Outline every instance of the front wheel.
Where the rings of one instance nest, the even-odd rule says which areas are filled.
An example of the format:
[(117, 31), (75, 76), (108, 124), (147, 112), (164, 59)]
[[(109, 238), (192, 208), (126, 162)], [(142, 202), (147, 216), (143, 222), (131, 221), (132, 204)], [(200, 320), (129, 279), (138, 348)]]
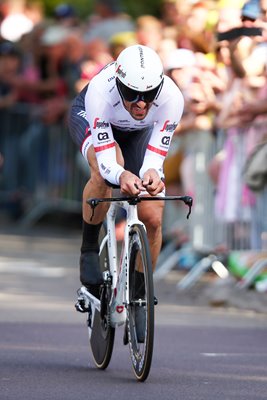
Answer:
[(153, 278), (152, 265), (149, 245), (146, 232), (142, 225), (135, 225), (130, 229), (129, 252), (129, 303), (127, 309), (127, 329), (130, 353), (132, 364), (136, 378), (140, 381), (145, 381), (149, 374), (152, 360), (154, 336), (154, 299)]

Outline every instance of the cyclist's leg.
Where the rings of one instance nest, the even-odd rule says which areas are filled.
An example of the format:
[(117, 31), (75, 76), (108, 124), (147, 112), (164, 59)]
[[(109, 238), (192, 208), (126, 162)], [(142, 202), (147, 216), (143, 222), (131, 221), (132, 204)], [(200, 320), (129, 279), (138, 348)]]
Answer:
[[(94, 214), (92, 219), (92, 211), (86, 202), (88, 198), (97, 197), (111, 197), (112, 193), (112, 189), (106, 183), (100, 174), (93, 146), (91, 145), (87, 152), (87, 159), (90, 166), (91, 177), (85, 186), (83, 193), (83, 236), (81, 249), (80, 268), (80, 278), (82, 283), (93, 293), (99, 294), (99, 286), (103, 280), (99, 265), (99, 256), (98, 258), (99, 246), (98, 239), (101, 226), (109, 206), (108, 203), (102, 203), (94, 210)], [(116, 144), (117, 158), (122, 165), (123, 161), (119, 147)]]
[[(84, 105), (84, 100), (85, 88), (75, 100), (69, 114), (69, 131), (74, 143), (78, 146), (89, 165), (90, 169), (90, 178), (84, 187), (83, 196), (83, 204), (82, 208), (83, 214), (83, 224), (82, 241), (80, 263), (80, 279), (83, 285), (87, 287), (93, 294), (94, 289), (97, 295), (99, 292), (99, 286), (102, 282), (102, 274), (100, 273), (98, 251), (99, 251), (98, 238), (101, 226), (109, 206), (105, 204), (101, 204), (96, 208), (92, 219), (92, 211), (86, 200), (91, 197), (110, 197), (112, 189), (106, 184), (99, 171), (90, 133), (89, 125), (86, 116)], [(123, 158), (120, 149), (116, 145), (117, 157), (118, 162), (123, 165)], [(93, 284), (95, 288), (91, 288)]]
[(100, 203), (94, 211), (94, 215), (92, 219), (92, 210), (86, 202), (88, 198), (109, 197), (111, 196), (112, 189), (107, 185), (105, 181), (100, 174), (94, 150), (92, 145), (88, 148), (87, 157), (91, 175), (90, 178), (86, 184), (83, 191), (83, 205), (82, 209), (83, 219), (86, 223), (94, 225), (101, 223), (104, 219), (109, 205), (105, 203)]
[(159, 255), (161, 249), (162, 241), (162, 222), (164, 205), (164, 201), (160, 201), (154, 202), (152, 207), (150, 202), (145, 202), (145, 201), (138, 204), (138, 211), (140, 220), (145, 224), (147, 231), (148, 238), (150, 246), (153, 270), (155, 270), (157, 259)]
[[(143, 161), (153, 127), (148, 127), (127, 135), (123, 132), (113, 128), (114, 139), (119, 143), (125, 162), (125, 169), (130, 171), (138, 176), (143, 163)], [(153, 268), (155, 269), (158, 256), (161, 248), (162, 240), (162, 226), (161, 228), (164, 202), (156, 201), (152, 207), (150, 202), (143, 202), (138, 204), (139, 212), (139, 216), (143, 223), (146, 225), (151, 252)]]

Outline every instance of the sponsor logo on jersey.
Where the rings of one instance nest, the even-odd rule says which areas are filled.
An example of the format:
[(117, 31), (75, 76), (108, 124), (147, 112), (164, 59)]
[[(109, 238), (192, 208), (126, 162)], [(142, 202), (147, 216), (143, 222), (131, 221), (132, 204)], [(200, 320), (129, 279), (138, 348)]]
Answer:
[(115, 80), (115, 76), (113, 76), (109, 78), (108, 81), (109, 82), (111, 82), (114, 78)]
[(170, 144), (170, 140), (171, 140), (170, 136), (163, 136), (161, 142), (164, 146), (169, 146)]
[(113, 108), (117, 107), (120, 103), (120, 101), (117, 101), (117, 102), (113, 104)]
[(107, 132), (99, 132), (97, 136), (99, 141), (105, 141), (109, 139), (109, 136)]
[(173, 132), (175, 129), (177, 125), (177, 123), (173, 122), (175, 123), (168, 123), (171, 121), (167, 120), (164, 123), (164, 124), (161, 130), (159, 131), (162, 132)]
[(109, 123), (104, 121), (100, 121), (100, 118), (96, 117), (98, 118), (95, 118), (93, 128), (94, 129), (98, 128), (99, 129), (107, 129), (105, 128), (109, 127)]

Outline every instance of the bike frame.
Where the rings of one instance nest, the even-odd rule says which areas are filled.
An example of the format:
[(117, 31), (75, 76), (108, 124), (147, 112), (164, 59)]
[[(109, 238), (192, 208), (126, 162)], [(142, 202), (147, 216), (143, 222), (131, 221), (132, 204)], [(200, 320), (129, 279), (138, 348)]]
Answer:
[[(146, 231), (145, 225), (139, 220), (138, 215), (137, 204), (142, 201), (156, 201), (160, 200), (164, 201), (171, 200), (181, 200), (189, 207), (188, 218), (191, 212), (192, 203), (193, 199), (189, 196), (176, 196), (154, 197), (146, 197), (135, 197), (108, 198), (96, 199), (89, 199), (88, 202), (93, 210), (92, 215), (93, 219), (94, 209), (100, 202), (110, 202), (110, 206), (106, 216), (107, 228), (107, 234), (100, 245), (100, 255), (104, 246), (107, 244), (110, 269), (112, 294), (110, 305), (110, 309), (111, 313), (110, 317), (111, 326), (122, 325), (126, 320), (126, 310), (129, 303), (129, 276), (128, 272), (129, 266), (129, 259), (128, 255), (129, 245), (129, 233), (132, 226), (136, 224), (143, 227)], [(120, 254), (120, 258), (118, 263), (117, 244), (115, 226), (116, 215), (119, 208), (126, 210), (126, 223), (124, 235), (123, 247)], [(107, 274), (103, 277), (105, 279), (109, 278)]]
[[(129, 303), (129, 273), (128, 275), (129, 261), (128, 253), (129, 245), (129, 232), (132, 226), (136, 224), (143, 226), (145, 229), (145, 225), (138, 219), (137, 204), (130, 204), (126, 200), (122, 201), (118, 201), (111, 203), (106, 217), (107, 227), (107, 234), (101, 244), (100, 251), (107, 242), (111, 279), (112, 295), (110, 307), (111, 313), (111, 325), (114, 326), (123, 324), (126, 320), (126, 309)], [(126, 213), (126, 222), (124, 234), (123, 248), (121, 250), (120, 254), (118, 254), (118, 249), (115, 228), (115, 221), (117, 213), (120, 208), (124, 209)]]

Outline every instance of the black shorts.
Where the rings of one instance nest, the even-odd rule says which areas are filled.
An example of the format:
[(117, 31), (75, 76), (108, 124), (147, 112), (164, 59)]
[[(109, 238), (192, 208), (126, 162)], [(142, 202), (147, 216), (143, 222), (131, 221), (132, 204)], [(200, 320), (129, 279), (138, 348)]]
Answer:
[[(139, 176), (139, 172), (142, 166), (146, 150), (154, 126), (144, 128), (140, 130), (126, 131), (122, 131), (112, 125), (113, 134), (116, 142), (117, 142), (122, 152), (124, 160), (124, 168), (138, 176)], [(73, 102), (70, 112), (68, 122), (70, 134), (74, 142), (81, 150), (82, 146), (90, 131), (88, 122), (85, 115), (84, 98), (87, 89), (87, 85)]]

